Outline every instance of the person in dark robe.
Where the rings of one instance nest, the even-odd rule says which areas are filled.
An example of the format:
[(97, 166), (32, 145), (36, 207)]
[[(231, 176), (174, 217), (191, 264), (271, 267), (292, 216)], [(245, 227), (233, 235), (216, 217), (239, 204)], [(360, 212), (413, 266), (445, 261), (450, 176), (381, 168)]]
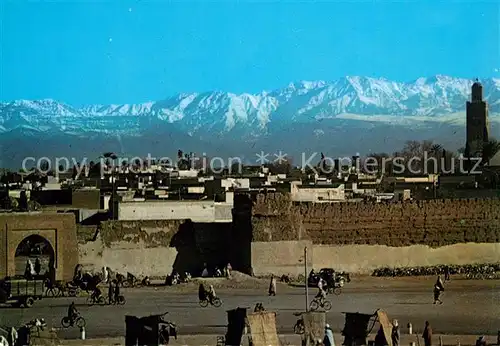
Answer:
[(434, 304), (438, 303), (440, 304), (444, 303), (440, 300), (440, 296), (441, 294), (444, 290), (444, 285), (442, 281), (441, 276), (438, 276), (436, 283), (435, 283), (433, 292), (434, 292)]
[(200, 282), (198, 293), (199, 297), (199, 301), (203, 301), (207, 300), (206, 291), (206, 290), (203, 284), (201, 283)]
[(114, 302), (117, 303), (118, 303), (120, 294), (120, 288), (118, 283), (116, 283), (114, 289)]
[(166, 325), (162, 325), (162, 326), (159, 332), (159, 344), (162, 345), (168, 345), (169, 343), (170, 335), (169, 330)]
[(37, 276), (39, 276), (41, 271), (41, 263), (39, 258), (37, 257), (34, 265), (34, 269)]
[(392, 326), (393, 325), (391, 334), (392, 344), (394, 346), (399, 346), (400, 344), (400, 332), (399, 325), (397, 320), (393, 320)]
[(428, 320), (425, 323), (425, 327), (422, 337), (424, 340), (424, 345), (427, 346), (432, 346), (432, 329)]
[(272, 274), (269, 287), (269, 291), (268, 292), (269, 296), (275, 296), (276, 294), (276, 285), (277, 285), (275, 276), (273, 275)]
[(482, 336), (480, 336), (476, 341), (476, 346), (487, 346), (486, 340), (484, 335)]
[(113, 280), (109, 282), (108, 291), (108, 296), (109, 304), (112, 304), (113, 302), (114, 287), (113, 286), (114, 280)]
[(445, 266), (444, 271), (445, 278), (443, 279), (446, 281), (450, 281), (450, 270), (449, 266)]

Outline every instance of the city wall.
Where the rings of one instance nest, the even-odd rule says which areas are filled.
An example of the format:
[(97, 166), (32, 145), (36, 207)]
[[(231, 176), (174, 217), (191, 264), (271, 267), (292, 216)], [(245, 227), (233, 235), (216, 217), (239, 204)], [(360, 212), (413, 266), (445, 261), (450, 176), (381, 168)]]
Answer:
[(167, 276), (174, 269), (180, 272), (188, 271), (194, 273), (202, 270), (203, 263), (220, 266), (228, 259), (228, 239), (230, 239), (230, 224), (196, 223), (189, 223), (179, 220), (146, 220), (142, 221), (109, 221), (101, 222), (99, 226), (78, 226), (80, 263), (88, 270), (99, 271), (105, 266), (116, 272), (124, 274), (128, 272), (141, 276)]
[[(379, 267), (420, 266), (442, 264), (455, 264), (500, 262), (500, 200), (441, 200), (386, 204), (378, 203), (295, 204), (284, 194), (266, 194), (252, 198), (243, 196), (235, 197), (235, 208), (233, 212), (233, 224), (193, 223), (191, 231), (182, 231), (183, 221), (170, 220), (118, 221), (103, 221), (98, 228), (80, 226), (78, 230), (80, 260), (82, 264), (99, 269), (104, 265), (123, 273), (129, 271), (137, 275), (163, 276), (171, 272), (173, 267), (194, 272), (205, 262), (220, 265), (230, 260), (234, 268), (259, 275), (286, 273), (296, 275), (302, 274), (304, 267), (303, 248), (308, 247), (308, 267), (330, 267), (360, 273), (368, 273)], [(173, 244), (174, 236), (179, 233), (189, 234), (186, 238)]]
[(251, 264), (255, 275), (286, 273), (297, 275), (303, 272), (303, 247), (307, 246), (311, 257), (308, 261), (316, 268), (329, 267), (357, 273), (369, 273), (378, 267), (400, 267), (448, 264), (489, 263), (500, 262), (500, 200), (441, 200), (395, 203), (316, 203), (294, 204), (285, 194), (261, 194), (252, 201), (251, 215), (252, 235)]
[(277, 242), (252, 242), (252, 267), (255, 275), (262, 276), (273, 274), (278, 275), (286, 274), (294, 276), (304, 275), (304, 247), (307, 247), (308, 269), (334, 268), (336, 270), (360, 274), (371, 274), (374, 269), (385, 267), (404, 267), (431, 266), (444, 264), (457, 265), (465, 264), (500, 263), (500, 243), (477, 243), (457, 244), (434, 248), (423, 245), (416, 245), (400, 247), (390, 247), (383, 245), (316, 245), (309, 241), (281, 241)]
[(392, 203), (314, 203), (293, 204), (285, 194), (269, 194), (258, 196), (254, 202), (252, 211), (253, 241), (311, 240), (315, 244), (338, 245), (358, 244), (363, 245), (384, 245), (394, 247), (416, 245), (426, 245), (432, 247), (472, 242), (483, 243), (500, 243), (500, 199), (482, 200), (438, 200)]

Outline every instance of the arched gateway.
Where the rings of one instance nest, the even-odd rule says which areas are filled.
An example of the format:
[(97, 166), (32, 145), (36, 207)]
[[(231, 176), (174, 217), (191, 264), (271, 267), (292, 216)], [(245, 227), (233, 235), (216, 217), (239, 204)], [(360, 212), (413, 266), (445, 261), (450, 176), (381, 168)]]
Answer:
[[(32, 274), (41, 276), (46, 274), (58, 280), (71, 281), (73, 274), (73, 270), (78, 262), (78, 253), (75, 218), (73, 214), (45, 213), (8, 213), (0, 215), (0, 280), (7, 276), (23, 276), (30, 266)], [(40, 268), (35, 268), (37, 261)]]

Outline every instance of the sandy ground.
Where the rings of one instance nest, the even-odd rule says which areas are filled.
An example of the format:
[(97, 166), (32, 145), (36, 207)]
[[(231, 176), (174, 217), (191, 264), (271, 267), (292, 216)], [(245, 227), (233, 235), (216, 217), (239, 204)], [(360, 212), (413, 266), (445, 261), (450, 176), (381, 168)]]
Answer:
[[(199, 346), (203, 345), (212, 346), (217, 344), (217, 335), (206, 335), (188, 336), (180, 335), (177, 340), (173, 339), (169, 340), (171, 345), (195, 345)], [(125, 338), (108, 338), (106, 339), (69, 340), (58, 340), (57, 345), (89, 346), (112, 345), (125, 345)], [(443, 345), (450, 346), (452, 345), (471, 346), (475, 345), (477, 336), (453, 335), (434, 335), (433, 340), (435, 345), (439, 345), (441, 340)], [(286, 335), (278, 335), (282, 345), (301, 345), (301, 336), (288, 334)], [(415, 334), (409, 335), (404, 331), (401, 336), (400, 341), (401, 345), (409, 345), (413, 342), (417, 345), (417, 337), (421, 345), (423, 345), (423, 340), (419, 335)], [(342, 334), (335, 334), (334, 338), (336, 345), (340, 345), (343, 340)], [(487, 335), (486, 340), (489, 345), (496, 343), (496, 337)], [(248, 345), (248, 336), (243, 336), (242, 341), (242, 345)], [(375, 336), (373, 333), (368, 340), (373, 340)]]
[[(328, 296), (334, 307), (327, 314), (327, 320), (337, 334), (342, 330), (344, 323), (344, 316), (341, 312), (355, 312), (372, 313), (380, 308), (386, 311), (390, 318), (397, 318), (404, 327), (409, 321), (413, 324), (415, 333), (421, 333), (426, 320), (430, 321), (436, 334), (481, 335), (496, 335), (500, 327), (500, 281), (488, 280), (481, 281), (453, 280), (446, 284), (443, 296), (444, 305), (432, 305), (432, 289), (435, 278), (426, 277), (418, 278), (389, 278), (355, 277), (345, 288), (340, 296)], [(233, 280), (219, 279), (209, 279), (207, 284), (212, 283), (223, 302), (223, 306), (219, 308), (210, 307), (202, 308), (198, 305), (197, 290), (197, 283), (193, 283), (174, 287), (152, 287), (137, 289), (124, 289), (123, 292), (127, 299), (127, 304), (123, 306), (86, 306), (84, 297), (76, 298), (75, 301), (81, 314), (87, 321), (86, 333), (88, 338), (118, 337), (123, 335), (125, 327), (124, 315), (144, 316), (151, 314), (169, 312), (170, 319), (179, 325), (179, 334), (186, 335), (196, 334), (215, 335), (224, 335), (227, 326), (226, 310), (238, 307), (252, 307), (258, 302), (262, 302), (266, 309), (277, 312), (278, 332), (282, 334), (292, 334), (294, 324), (297, 318), (293, 313), (304, 311), (306, 302), (304, 287), (292, 287), (282, 284), (278, 284), (278, 293), (276, 297), (267, 297), (268, 280), (239, 276)], [(34, 318), (45, 318), (49, 325), (60, 329), (60, 320), (67, 312), (67, 307), (73, 299), (67, 298), (45, 298), (30, 309), (20, 309), (8, 308), (0, 309), (0, 326), (24, 323)], [(61, 338), (79, 338), (79, 332), (75, 327), (58, 333)], [(311, 301), (316, 292), (310, 288), (309, 293)]]

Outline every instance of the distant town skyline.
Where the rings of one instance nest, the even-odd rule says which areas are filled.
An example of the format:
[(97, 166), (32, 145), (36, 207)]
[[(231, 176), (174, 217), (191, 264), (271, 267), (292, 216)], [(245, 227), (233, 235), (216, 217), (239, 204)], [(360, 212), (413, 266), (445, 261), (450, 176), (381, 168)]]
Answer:
[(109, 1), (105, 3), (90, 2), (37, 2), (0, 0), (1, 48), (0, 101), (52, 98), (75, 105), (92, 104), (135, 103), (160, 99), (179, 93), (219, 90), (237, 93), (279, 89), (290, 82), (304, 80), (334, 80), (347, 75), (356, 76), (380, 77), (404, 82), (439, 74), (466, 78), (499, 77), (500, 39), (500, 5), (495, 1), (484, 1), (480, 3), (452, 1), (399, 3), (384, 1), (370, 3), (362, 2), (299, 3), (295, 2), (185, 2)]

